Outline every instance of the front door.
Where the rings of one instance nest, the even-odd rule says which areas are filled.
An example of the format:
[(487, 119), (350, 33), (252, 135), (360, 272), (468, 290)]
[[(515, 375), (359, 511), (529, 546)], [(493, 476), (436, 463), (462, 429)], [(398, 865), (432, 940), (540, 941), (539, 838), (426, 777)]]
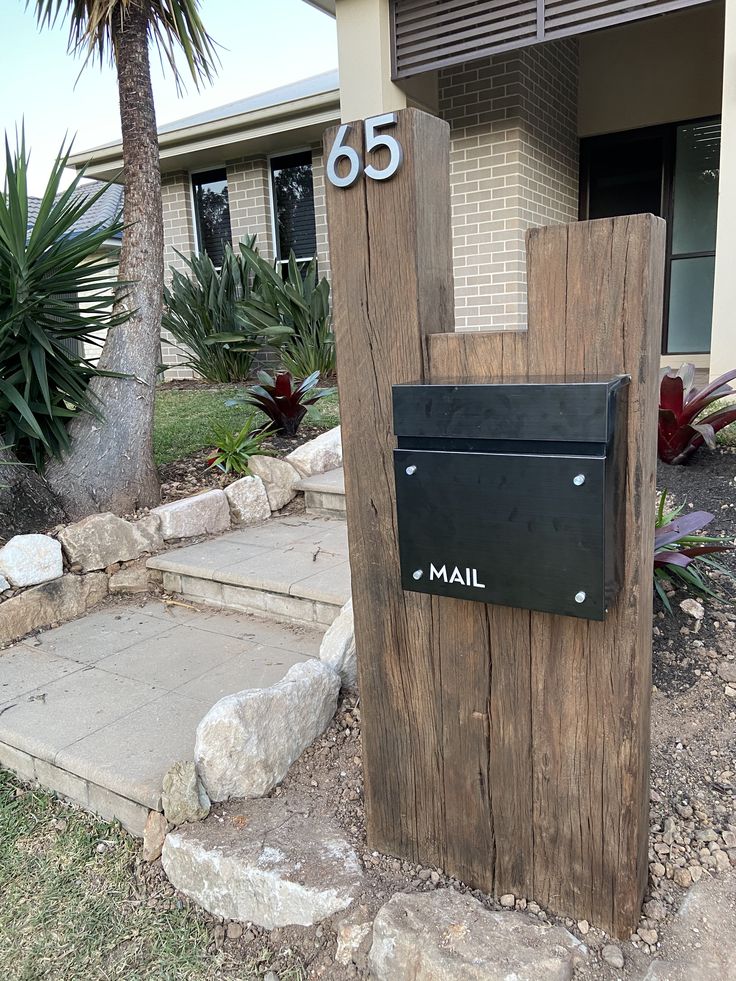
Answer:
[(705, 120), (674, 124), (584, 139), (581, 144), (581, 220), (647, 212), (667, 219), (667, 260), (665, 284), (663, 354), (690, 354), (709, 353), (712, 315), (721, 125), (720, 117)]

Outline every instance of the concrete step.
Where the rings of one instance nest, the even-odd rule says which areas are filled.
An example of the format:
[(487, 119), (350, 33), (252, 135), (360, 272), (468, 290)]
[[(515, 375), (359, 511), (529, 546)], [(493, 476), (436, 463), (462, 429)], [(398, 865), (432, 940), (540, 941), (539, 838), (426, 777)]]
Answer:
[(239, 530), (196, 545), (187, 546), (155, 556), (148, 561), (148, 567), (162, 571), (164, 588), (180, 595), (186, 600), (232, 610), (257, 612), (300, 623), (315, 624), (325, 628), (330, 625), (350, 596), (350, 576), (345, 522), (323, 517), (294, 516), (272, 519), (260, 525)]
[(141, 836), (149, 810), (161, 810), (162, 778), (175, 761), (192, 760), (197, 724), (221, 697), (249, 688), (262, 688), (278, 683), (292, 666), (318, 654), (324, 628), (287, 623), (257, 615), (216, 611), (154, 599), (137, 604), (111, 603), (82, 618), (36, 634), (2, 652), (0, 675), (0, 766), (63, 796), (108, 820), (117, 820), (134, 835)]
[(296, 488), (304, 493), (307, 514), (339, 518), (344, 520), (346, 511), (344, 477), (344, 471), (342, 467), (328, 472), (303, 479), (296, 484)]

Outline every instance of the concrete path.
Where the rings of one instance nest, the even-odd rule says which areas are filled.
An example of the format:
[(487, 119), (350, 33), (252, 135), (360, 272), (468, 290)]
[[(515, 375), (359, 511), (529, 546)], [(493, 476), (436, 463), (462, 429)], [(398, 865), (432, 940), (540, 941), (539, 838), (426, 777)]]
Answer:
[[(140, 835), (149, 809), (159, 809), (162, 776), (174, 761), (192, 758), (196, 726), (211, 706), (222, 696), (245, 688), (264, 687), (279, 681), (292, 665), (318, 653), (324, 627), (279, 622), (252, 615), (187, 607), (156, 600), (140, 605), (109, 605), (85, 617), (39, 634), (0, 653), (0, 764), (78, 802), (107, 819), (118, 818), (132, 833)], [(303, 557), (299, 550), (291, 560), (296, 568)]]
[(350, 596), (350, 576), (346, 525), (344, 521), (321, 517), (296, 515), (283, 518), (274, 518), (265, 523), (226, 534), (199, 544), (172, 550), (153, 557), (147, 563), (149, 567), (164, 572), (164, 589), (181, 595), (184, 599), (217, 607), (245, 611), (257, 611), (298, 622), (320, 624), (324, 630), (333, 621)]

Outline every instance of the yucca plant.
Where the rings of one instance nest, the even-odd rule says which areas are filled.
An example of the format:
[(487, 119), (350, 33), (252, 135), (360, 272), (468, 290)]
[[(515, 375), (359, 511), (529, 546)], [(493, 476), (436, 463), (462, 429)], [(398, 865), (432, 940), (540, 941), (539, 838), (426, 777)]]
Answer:
[(736, 393), (728, 384), (736, 375), (736, 368), (724, 374), (699, 391), (694, 385), (695, 365), (686, 362), (676, 371), (668, 367), (663, 369), (661, 375), (658, 426), (658, 456), (664, 462), (670, 464), (683, 464), (704, 444), (714, 449), (716, 444), (716, 433), (736, 421), (736, 406), (732, 405), (720, 408), (708, 415), (702, 415), (710, 405)]
[(268, 336), (272, 345), (278, 349), (283, 367), (296, 377), (306, 377), (317, 371), (323, 376), (334, 374), (335, 369), (335, 349), (330, 317), (330, 286), (326, 278), (318, 279), (316, 258), (302, 271), (292, 251), (288, 262), (285, 279), (281, 269), (264, 259), (250, 243), (241, 243), (240, 253), (254, 275), (254, 287), (242, 305), (244, 316)]
[(240, 430), (229, 429), (223, 426), (217, 428), (213, 433), (216, 443), (216, 449), (208, 459), (209, 469), (218, 469), (225, 473), (235, 473), (247, 476), (250, 472), (248, 465), (250, 458), (257, 455), (269, 455), (262, 447), (263, 442), (270, 434), (269, 427), (260, 425), (256, 422), (256, 412), (249, 415)]
[(78, 414), (88, 413), (101, 417), (103, 406), (89, 394), (88, 382), (94, 375), (121, 376), (99, 370), (82, 352), (85, 345), (100, 345), (97, 333), (122, 324), (127, 314), (113, 314), (116, 260), (100, 251), (105, 241), (122, 229), (120, 222), (97, 224), (79, 231), (79, 222), (94, 206), (109, 185), (90, 195), (79, 194), (81, 172), (64, 191), (59, 190), (71, 147), (63, 147), (54, 163), (34, 223), (29, 217), (27, 186), (28, 157), (23, 134), (14, 152), (5, 139), (6, 171), (4, 192), (0, 198), (0, 436), (41, 469), (45, 454), (58, 455), (69, 446), (67, 423)]
[(334, 393), (336, 389), (318, 389), (319, 372), (315, 372), (301, 382), (295, 382), (289, 372), (280, 372), (274, 377), (262, 370), (258, 375), (260, 384), (247, 389), (245, 398), (241, 397), (230, 400), (225, 405), (249, 404), (259, 409), (271, 420), (273, 433), (291, 437), (295, 436), (302, 421), (306, 415), (309, 406)]
[[(248, 380), (255, 353), (273, 343), (274, 338), (283, 339), (284, 331), (265, 330), (247, 316), (245, 306), (252, 296), (255, 273), (241, 253), (235, 253), (230, 246), (226, 246), (221, 267), (217, 268), (206, 254), (185, 256), (178, 253), (186, 268), (185, 272), (173, 270), (171, 284), (164, 289), (164, 311), (162, 324), (182, 346), (187, 358), (185, 364), (207, 380), (222, 383)], [(255, 236), (250, 236), (244, 244), (247, 249), (254, 248)]]
[(698, 534), (714, 520), (714, 515), (704, 511), (695, 511), (683, 515), (684, 504), (668, 512), (665, 511), (667, 491), (665, 489), (659, 497), (655, 527), (654, 586), (665, 607), (671, 612), (671, 607), (665, 585), (672, 587), (678, 584), (699, 596), (709, 596), (722, 599), (709, 585), (709, 570), (714, 569), (735, 579), (734, 573), (711, 557), (715, 554), (733, 551), (736, 546), (726, 537)]

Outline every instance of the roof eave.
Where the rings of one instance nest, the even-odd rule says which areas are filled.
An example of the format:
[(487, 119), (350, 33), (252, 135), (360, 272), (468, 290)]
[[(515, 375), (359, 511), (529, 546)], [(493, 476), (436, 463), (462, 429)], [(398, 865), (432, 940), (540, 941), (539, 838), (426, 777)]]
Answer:
[(336, 16), (336, 0), (304, 0), (307, 4), (326, 13), (327, 13), (334, 17)]
[[(178, 129), (159, 134), (159, 144), (162, 163), (184, 153), (203, 147), (214, 148), (220, 144), (228, 145), (227, 137), (240, 132), (247, 142), (247, 132), (252, 129), (260, 134), (266, 129), (276, 127), (281, 123), (298, 123), (300, 127), (329, 121), (334, 110), (339, 114), (340, 97), (339, 88), (301, 99)], [(90, 176), (115, 169), (122, 170), (122, 144), (117, 142), (74, 154), (69, 159), (69, 166), (79, 170), (86, 166)]]

